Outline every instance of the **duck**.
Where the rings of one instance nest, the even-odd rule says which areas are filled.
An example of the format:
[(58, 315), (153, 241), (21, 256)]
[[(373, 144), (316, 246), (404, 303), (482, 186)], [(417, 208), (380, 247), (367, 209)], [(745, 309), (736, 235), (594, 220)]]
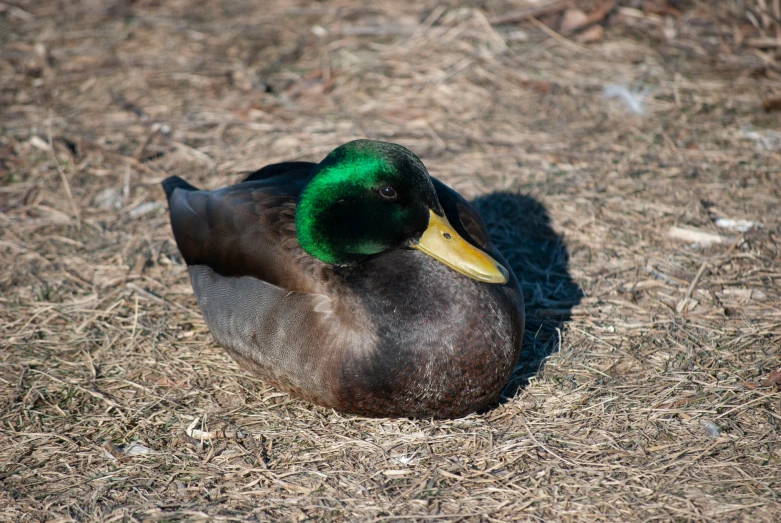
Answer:
[(430, 175), (418, 156), (399, 144), (363, 139), (341, 144), (318, 163), (294, 161), (267, 165), (237, 184), (212, 191), (200, 190), (175, 175), (163, 181), (174, 239), (187, 266), (194, 294), (208, 329), (239, 366), (284, 392), (339, 412), (368, 417), (425, 418), (459, 418), (484, 408), (497, 400), (515, 366), (524, 333), (524, 302), (519, 282), (508, 263), (491, 242), (486, 225), (475, 208), (457, 192)]

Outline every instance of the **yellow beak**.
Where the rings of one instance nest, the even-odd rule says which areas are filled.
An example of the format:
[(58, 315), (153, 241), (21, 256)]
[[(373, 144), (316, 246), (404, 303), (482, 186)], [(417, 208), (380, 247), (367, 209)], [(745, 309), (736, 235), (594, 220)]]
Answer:
[(428, 227), (419, 240), (413, 240), (411, 246), (427, 254), (458, 272), (478, 281), (490, 283), (506, 283), (509, 278), (509, 273), (504, 267), (486, 253), (476, 248), (464, 240), (453, 228), (445, 217), (441, 217), (430, 210), (430, 221)]

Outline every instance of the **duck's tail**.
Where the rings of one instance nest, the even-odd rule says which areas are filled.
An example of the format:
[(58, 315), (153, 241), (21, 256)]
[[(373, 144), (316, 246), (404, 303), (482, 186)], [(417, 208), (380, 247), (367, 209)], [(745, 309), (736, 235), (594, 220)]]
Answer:
[(170, 202), (170, 200), (175, 189), (179, 188), (188, 191), (195, 191), (200, 190), (181, 178), (177, 176), (171, 176), (163, 181), (161, 184), (165, 192), (167, 200)]

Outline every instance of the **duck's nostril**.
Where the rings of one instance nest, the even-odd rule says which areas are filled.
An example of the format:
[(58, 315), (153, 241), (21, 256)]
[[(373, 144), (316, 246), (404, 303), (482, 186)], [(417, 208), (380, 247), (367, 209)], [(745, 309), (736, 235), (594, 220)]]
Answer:
[(449, 240), (453, 237), (448, 232), (444, 232), (443, 235), (445, 239)]

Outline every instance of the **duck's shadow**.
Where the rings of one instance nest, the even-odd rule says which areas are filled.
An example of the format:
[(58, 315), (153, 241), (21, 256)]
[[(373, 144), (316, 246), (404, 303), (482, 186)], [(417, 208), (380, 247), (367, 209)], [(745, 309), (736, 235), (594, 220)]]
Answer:
[(549, 216), (544, 206), (533, 197), (511, 192), (498, 192), (479, 197), (472, 202), (484, 219), (492, 241), (507, 260), (521, 284), (526, 307), (526, 328), (521, 352), (514, 371), (502, 393), (502, 401), (513, 397), (520, 387), (524, 387), (530, 378), (540, 372), (545, 358), (557, 350), (560, 342), (559, 333), (564, 322), (570, 318), (572, 308), (579, 303), (583, 296), (581, 288), (572, 279), (568, 271), (568, 252), (560, 236), (551, 228)]

